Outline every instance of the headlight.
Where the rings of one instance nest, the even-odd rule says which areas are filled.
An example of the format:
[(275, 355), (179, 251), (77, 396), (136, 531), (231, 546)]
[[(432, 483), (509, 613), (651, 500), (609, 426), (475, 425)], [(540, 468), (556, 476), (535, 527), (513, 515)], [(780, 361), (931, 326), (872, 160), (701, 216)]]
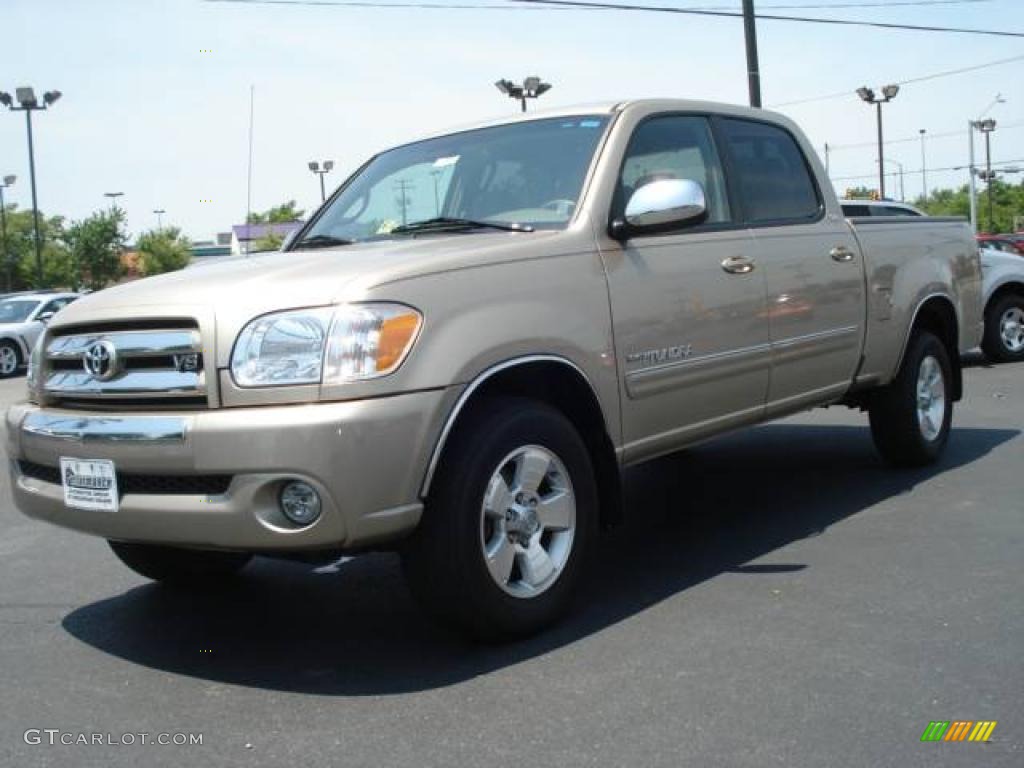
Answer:
[(413, 343), (422, 321), (421, 313), (403, 304), (367, 303), (282, 312), (256, 318), (245, 327), (236, 341), (231, 360), (232, 376), (238, 385), (244, 387), (326, 383), (335, 384), (387, 375), (399, 366)]

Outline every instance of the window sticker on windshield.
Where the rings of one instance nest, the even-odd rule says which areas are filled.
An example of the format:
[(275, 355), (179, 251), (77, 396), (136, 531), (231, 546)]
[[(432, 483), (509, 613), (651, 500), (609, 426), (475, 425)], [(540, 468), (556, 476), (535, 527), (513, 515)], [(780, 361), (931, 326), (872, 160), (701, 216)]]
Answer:
[(600, 126), (601, 122), (598, 120), (581, 120), (579, 123), (579, 127), (584, 128), (596, 128)]
[(460, 157), (458, 154), (453, 156), (443, 157), (439, 158), (433, 163), (433, 167), (438, 168), (448, 167), (454, 165), (459, 161)]

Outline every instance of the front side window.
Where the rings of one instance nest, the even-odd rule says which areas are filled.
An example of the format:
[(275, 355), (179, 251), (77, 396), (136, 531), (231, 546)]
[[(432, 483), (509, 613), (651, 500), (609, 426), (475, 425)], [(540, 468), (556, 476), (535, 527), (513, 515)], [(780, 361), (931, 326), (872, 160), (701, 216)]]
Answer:
[(646, 120), (635, 129), (627, 149), (613, 204), (613, 218), (621, 217), (632, 194), (646, 184), (663, 179), (678, 179), (696, 181), (704, 190), (708, 213), (704, 221), (708, 223), (727, 223), (731, 217), (723, 174), (707, 119), (696, 116), (662, 116)]
[(744, 203), (747, 219), (752, 223), (762, 223), (807, 220), (815, 219), (821, 211), (821, 201), (803, 153), (791, 135), (780, 127), (760, 122), (729, 118), (722, 121), (723, 133), (734, 163), (739, 189)]
[(331, 203), (302, 240), (319, 237), (357, 241), (398, 235), (402, 228), (443, 217), (544, 229), (563, 229), (574, 214), (591, 161), (608, 121), (603, 115), (535, 120), (469, 131), (411, 144), (382, 153), (370, 162)]

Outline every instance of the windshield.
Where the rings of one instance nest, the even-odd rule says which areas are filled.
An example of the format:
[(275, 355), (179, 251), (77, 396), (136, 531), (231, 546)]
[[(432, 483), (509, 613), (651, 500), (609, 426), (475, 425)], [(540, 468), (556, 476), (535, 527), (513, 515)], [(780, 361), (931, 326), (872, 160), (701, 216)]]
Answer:
[(483, 222), (540, 229), (563, 229), (574, 213), (588, 167), (607, 121), (605, 116), (577, 116), (503, 125), (460, 133), (403, 146), (376, 156), (342, 191), (302, 239), (357, 241), (390, 236), (393, 230), (409, 226), (411, 231), (425, 231), (409, 225), (441, 218), (462, 220), (462, 224)]
[(39, 305), (39, 301), (27, 300), (9, 300), (7, 301), (0, 301), (0, 323), (17, 323), (24, 322), (35, 308)]

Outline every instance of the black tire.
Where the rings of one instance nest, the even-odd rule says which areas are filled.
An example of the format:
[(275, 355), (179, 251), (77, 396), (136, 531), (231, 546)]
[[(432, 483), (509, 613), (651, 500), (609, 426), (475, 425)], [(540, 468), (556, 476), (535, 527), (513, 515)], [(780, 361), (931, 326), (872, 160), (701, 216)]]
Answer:
[(1024, 346), (1014, 351), (1003, 337), (1002, 323), (1004, 316), (1016, 310), (1020, 317), (1024, 317), (1024, 296), (1016, 294), (1008, 294), (994, 302), (986, 309), (984, 334), (981, 346), (987, 358), (995, 362), (1017, 362), (1024, 361)]
[(15, 342), (8, 340), (0, 341), (0, 360), (8, 360), (13, 359), (14, 363), (13, 367), (4, 370), (0, 365), (0, 379), (10, 378), (16, 375), (23, 364), (21, 352), (18, 346)]
[[(590, 455), (578, 432), (561, 412), (543, 403), (523, 398), (497, 397), (480, 402), (451, 436), (434, 480), (421, 523), (403, 549), (403, 566), (412, 591), (431, 614), (480, 640), (493, 641), (533, 634), (560, 618), (568, 609), (580, 579), (585, 558), (597, 527), (598, 498)], [(565, 470), (576, 505), (571, 543), (560, 551), (565, 559), (536, 594), (513, 593), (508, 590), (523, 589), (529, 576), (525, 551), (517, 548), (541, 545), (552, 532), (536, 528), (546, 499), (539, 489), (532, 499), (536, 513), (533, 528), (517, 534), (506, 529), (515, 513), (506, 505), (505, 517), (484, 515), (484, 499), (499, 468), (513, 466), (519, 451), (533, 452), (536, 447), (554, 456)], [(488, 568), (483, 551), (487, 537), (512, 550), (510, 576), (503, 587)], [(519, 503), (514, 477), (508, 481), (508, 503)], [(544, 478), (561, 478), (555, 463), (551, 462)], [(550, 488), (544, 479), (537, 488)]]
[[(875, 445), (884, 459), (893, 465), (906, 467), (923, 466), (935, 462), (941, 455), (948, 441), (952, 415), (952, 367), (947, 349), (935, 335), (926, 331), (917, 331), (912, 336), (899, 372), (893, 382), (873, 395), (869, 408), (870, 426)], [(941, 391), (944, 398), (941, 411), (942, 423), (937, 430), (931, 422), (934, 434), (925, 434), (928, 430), (919, 417), (918, 379), (927, 360), (934, 360), (942, 374)]]
[(249, 562), (252, 556), (245, 553), (199, 550), (148, 544), (108, 541), (109, 545), (117, 557), (132, 570), (147, 578), (170, 585), (185, 587), (212, 586), (223, 582), (233, 576)]

